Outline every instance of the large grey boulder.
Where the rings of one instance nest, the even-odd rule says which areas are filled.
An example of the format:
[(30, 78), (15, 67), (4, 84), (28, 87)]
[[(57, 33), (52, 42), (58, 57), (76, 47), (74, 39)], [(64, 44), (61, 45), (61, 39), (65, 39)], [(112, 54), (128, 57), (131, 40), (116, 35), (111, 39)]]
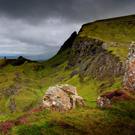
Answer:
[(85, 105), (84, 100), (82, 97), (78, 96), (77, 90), (76, 87), (72, 86), (68, 84), (63, 84), (61, 85), (57, 85), (53, 87), (49, 87), (46, 92), (43, 98), (43, 107), (48, 108), (55, 109), (61, 111), (66, 111), (71, 109), (75, 109), (76, 107), (76, 103), (78, 103), (82, 105)]

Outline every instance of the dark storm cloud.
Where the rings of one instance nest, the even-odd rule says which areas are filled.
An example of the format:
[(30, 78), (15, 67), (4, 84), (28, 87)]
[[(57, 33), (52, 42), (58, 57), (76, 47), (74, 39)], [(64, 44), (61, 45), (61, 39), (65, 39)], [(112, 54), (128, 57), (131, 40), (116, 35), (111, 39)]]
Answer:
[(74, 0), (1, 0), (0, 3), (0, 12), (1, 14), (9, 17), (25, 19), (29, 21), (38, 21), (44, 19), (46, 19), (52, 17), (60, 17), (64, 14), (69, 14), (67, 13), (72, 12), (70, 7), (72, 7), (73, 1)]
[(133, 0), (0, 0), (0, 48), (1, 52), (0, 53), (29, 54), (51, 53), (52, 49), (54, 54), (56, 53), (65, 40), (70, 36), (73, 31), (79, 31), (82, 24), (90, 22), (101, 19), (127, 15), (130, 14), (135, 14), (135, 7), (134, 9), (135, 1)]
[(44, 19), (56, 17), (74, 21), (86, 21), (91, 18), (100, 18), (106, 16), (108, 17), (110, 14), (110, 18), (113, 14), (113, 16), (116, 16), (123, 13), (123, 15), (126, 14), (131, 14), (133, 9), (132, 9), (135, 2), (134, 0), (1, 0), (0, 3), (0, 14), (13, 18), (27, 19), (25, 20), (30, 21), (36, 22), (41, 20)]

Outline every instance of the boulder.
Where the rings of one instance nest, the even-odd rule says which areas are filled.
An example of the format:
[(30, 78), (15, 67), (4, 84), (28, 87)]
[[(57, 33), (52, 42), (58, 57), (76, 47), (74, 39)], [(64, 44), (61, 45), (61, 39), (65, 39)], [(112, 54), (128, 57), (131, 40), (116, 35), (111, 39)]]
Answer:
[(60, 85), (57, 85), (53, 87), (49, 87), (46, 92), (43, 98), (43, 107), (48, 108), (55, 109), (61, 111), (66, 111), (71, 109), (75, 109), (76, 107), (76, 103), (83, 105), (85, 105), (84, 100), (82, 97), (78, 96), (77, 90), (76, 87), (72, 86), (68, 84), (64, 84)]
[(135, 43), (133, 42), (132, 42), (129, 48), (129, 52), (127, 56), (126, 63), (126, 68), (124, 77), (122, 85), (124, 90), (126, 90), (130, 91), (135, 92)]
[(111, 91), (101, 95), (97, 98), (97, 107), (105, 107), (114, 103), (118, 100), (125, 99), (132, 99), (132, 97), (131, 97), (124, 92), (124, 90), (120, 89), (112, 91)]
[(111, 100), (106, 97), (102, 97), (100, 95), (97, 99), (97, 107), (99, 107), (106, 106), (111, 104)]

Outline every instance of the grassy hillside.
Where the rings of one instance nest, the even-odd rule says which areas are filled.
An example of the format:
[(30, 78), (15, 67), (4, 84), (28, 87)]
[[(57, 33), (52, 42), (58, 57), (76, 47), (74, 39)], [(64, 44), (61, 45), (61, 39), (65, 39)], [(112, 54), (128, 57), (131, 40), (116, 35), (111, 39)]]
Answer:
[[(52, 135), (61, 135), (66, 134), (64, 135), (73, 134), (77, 135), (86, 134), (124, 134), (133, 134), (135, 126), (134, 106), (135, 104), (134, 100), (130, 99), (126, 99), (118, 100), (117, 103), (107, 107), (108, 108), (96, 108), (96, 98), (100, 95), (99, 88), (102, 84), (107, 84), (104, 92), (111, 91), (116, 89), (121, 88), (121, 82), (123, 78), (122, 77), (116, 78), (115, 84), (111, 87), (106, 87), (110, 85), (109, 78), (102, 81), (97, 81), (95, 77), (94, 81), (90, 76), (84, 78), (83, 83), (78, 74), (71, 78), (72, 70), (65, 70), (68, 60), (68, 58), (59, 65), (58, 66), (60, 56), (56, 55), (55, 57), (46, 62), (42, 63), (45, 67), (44, 69), (40, 69), (37, 71), (33, 70), (36, 66), (41, 64), (33, 63), (29, 63), (25, 62), (22, 66), (13, 67), (9, 65), (5, 67), (1, 70), (1, 74), (6, 73), (7, 70), (10, 71), (10, 75), (14, 77), (13, 75), (16, 71), (21, 79), (23, 71), (25, 71), (25, 76), (31, 80), (27, 84), (27, 89), (22, 82), (21, 86), (24, 87), (20, 93), (16, 95), (12, 95), (14, 99), (16, 106), (17, 111), (8, 116), (1, 116), (0, 132), (1, 134), (24, 135), (30, 134), (37, 135), (45, 135), (43, 134)], [(42, 106), (42, 104), (38, 104), (37, 99), (41, 102), (40, 98), (42, 98), (46, 90), (49, 86), (53, 86), (57, 84), (61, 84), (66, 83), (76, 86), (78, 91), (78, 94), (86, 100), (85, 104), (90, 107), (79, 107), (75, 110), (71, 110), (67, 112), (58, 112), (54, 110), (44, 110), (40, 105)], [(57, 66), (51, 66), (50, 61), (53, 61)], [(24, 111), (21, 109), (26, 108), (30, 105), (30, 109)], [(68, 54), (66, 50), (62, 55), (66, 57)], [(8, 104), (8, 100), (0, 100), (4, 103)], [(128, 94), (134, 98), (135, 96), (129, 93)], [(43, 78), (39, 78), (42, 74)], [(41, 79), (43, 83), (40, 84)], [(30, 86), (31, 90), (28, 88)], [(33, 105), (31, 108), (31, 104)]]
[[(126, 16), (122, 17), (114, 18), (103, 20), (96, 21), (91, 23), (86, 23), (88, 24), (83, 25), (79, 33), (79, 37), (95, 38), (100, 40), (103, 41), (108, 51), (112, 51), (116, 56), (120, 57), (121, 61), (121, 62), (125, 62), (128, 52), (128, 46), (132, 43), (130, 42), (135, 41), (135, 15), (129, 15), (131, 16)], [(119, 45), (119, 49), (118, 47)]]
[[(119, 99), (110, 106), (101, 108), (96, 108), (96, 100), (98, 96), (104, 93), (118, 89), (122, 89), (123, 73), (113, 74), (115, 71), (110, 68), (115, 67), (115, 62), (118, 67), (122, 67), (122, 61), (124, 64), (128, 51), (129, 51), (128, 46), (134, 39), (135, 27), (134, 29), (135, 15), (130, 16), (105, 20), (98, 21), (84, 25), (80, 31), (76, 39), (71, 41), (73, 43), (68, 46), (69, 42), (65, 42), (66, 44), (59, 53), (47, 61), (39, 63), (28, 61), (23, 58), (23, 64), (16, 60), (16, 65), (12, 64), (12, 59), (7, 64), (6, 60), (0, 60), (1, 69), (0, 70), (0, 134), (25, 135), (29, 134), (36, 135), (63, 135), (76, 134), (74, 135), (91, 134), (97, 135), (100, 134), (108, 134), (112, 135), (121, 134), (134, 134), (135, 122), (134, 108), (135, 104), (135, 94), (124, 91), (129, 95), (129, 98), (123, 98)], [(42, 107), (42, 99), (48, 87), (57, 85), (55, 84), (69, 84), (76, 87), (79, 95), (85, 99), (86, 106), (78, 106), (76, 110), (71, 110), (67, 112), (60, 112), (53, 110), (44, 110)], [(103, 43), (96, 40), (97, 39), (104, 41), (108, 51), (102, 50), (101, 43)], [(122, 45), (126, 43), (126, 47)], [(111, 42), (116, 42), (112, 44)]]
[(92, 23), (90, 23), (83, 25), (83, 26), (79, 33), (79, 36), (86, 36), (92, 38), (96, 38), (101, 40), (105, 42), (106, 43), (114, 42), (120, 44), (124, 44), (128, 45), (133, 41), (135, 41), (135, 15), (130, 15), (132, 16), (128, 16), (122, 17), (114, 18), (103, 20), (96, 21)]

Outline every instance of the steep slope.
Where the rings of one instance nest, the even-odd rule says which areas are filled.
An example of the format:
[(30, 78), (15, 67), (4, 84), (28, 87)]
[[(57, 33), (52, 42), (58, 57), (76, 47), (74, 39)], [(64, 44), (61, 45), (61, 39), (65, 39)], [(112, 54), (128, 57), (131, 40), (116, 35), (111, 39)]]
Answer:
[(114, 55), (107, 51), (103, 48), (102, 47), (103, 42), (99, 40), (90, 38), (81, 37), (77, 37), (73, 45), (71, 50), (67, 67), (67, 69), (70, 68), (74, 68), (74, 70), (78, 70), (80, 74), (86, 77), (91, 75), (93, 78), (97, 78), (101, 80), (107, 77), (111, 78), (114, 77), (119, 77), (123, 75), (124, 75), (124, 64), (120, 62), (120, 59)]
[(63, 63), (68, 60), (70, 50), (71, 50), (72, 45), (74, 41), (77, 36), (77, 33), (75, 32), (74, 31), (71, 35), (64, 43), (61, 47), (57, 54), (55, 56), (48, 60), (44, 62), (41, 63), (47, 67), (48, 66), (54, 67), (59, 65)]

